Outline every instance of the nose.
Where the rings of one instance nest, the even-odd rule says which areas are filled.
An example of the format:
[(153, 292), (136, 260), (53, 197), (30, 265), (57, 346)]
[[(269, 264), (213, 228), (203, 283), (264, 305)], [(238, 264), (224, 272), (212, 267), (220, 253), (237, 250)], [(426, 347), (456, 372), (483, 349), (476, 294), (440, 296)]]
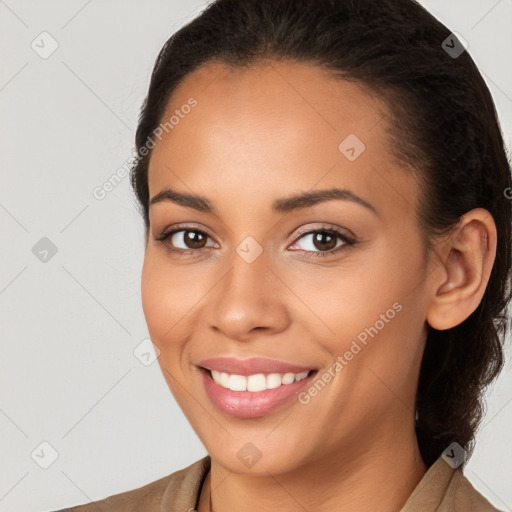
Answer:
[(278, 333), (286, 329), (290, 322), (289, 311), (286, 306), (289, 295), (287, 287), (283, 284), (283, 278), (279, 279), (279, 271), (271, 266), (264, 251), (252, 262), (246, 261), (236, 252), (231, 259), (230, 267), (212, 291), (206, 314), (209, 328), (230, 339), (238, 341), (248, 341), (252, 338)]

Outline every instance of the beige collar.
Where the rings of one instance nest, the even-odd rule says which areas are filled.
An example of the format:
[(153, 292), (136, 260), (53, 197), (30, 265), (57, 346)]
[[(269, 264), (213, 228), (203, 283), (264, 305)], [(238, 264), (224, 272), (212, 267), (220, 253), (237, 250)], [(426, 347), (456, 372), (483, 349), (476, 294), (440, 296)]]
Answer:
[[(441, 512), (451, 510), (450, 505), (459, 484), (463, 476), (462, 471), (454, 469), (445, 462), (441, 455), (432, 466), (428, 469), (402, 508), (399, 512)], [(163, 512), (174, 510), (188, 511), (196, 509), (199, 499), (200, 491), (211, 465), (211, 459), (208, 455), (189, 466), (175, 473), (163, 493), (159, 509)]]

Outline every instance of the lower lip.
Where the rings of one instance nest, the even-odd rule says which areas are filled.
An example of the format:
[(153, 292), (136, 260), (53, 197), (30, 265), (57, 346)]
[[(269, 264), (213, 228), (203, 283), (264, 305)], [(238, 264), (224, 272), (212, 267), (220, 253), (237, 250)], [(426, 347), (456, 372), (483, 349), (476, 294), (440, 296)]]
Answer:
[(307, 385), (313, 379), (317, 372), (313, 371), (305, 378), (290, 384), (285, 384), (273, 389), (269, 389), (258, 392), (240, 391), (235, 391), (225, 388), (214, 381), (208, 370), (200, 368), (199, 372), (203, 381), (205, 390), (211, 401), (219, 410), (229, 415), (242, 418), (250, 418), (261, 417), (274, 411), (295, 397), (300, 393), (301, 389)]

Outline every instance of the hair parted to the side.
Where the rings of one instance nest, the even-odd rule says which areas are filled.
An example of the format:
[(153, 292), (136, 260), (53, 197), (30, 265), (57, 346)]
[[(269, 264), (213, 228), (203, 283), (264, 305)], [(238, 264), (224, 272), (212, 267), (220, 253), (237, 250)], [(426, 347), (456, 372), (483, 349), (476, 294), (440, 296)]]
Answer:
[(510, 326), (506, 311), (510, 300), (512, 203), (505, 192), (511, 186), (511, 168), (491, 94), (467, 50), (454, 59), (440, 45), (452, 32), (413, 0), (219, 0), (207, 6), (201, 14), (170, 37), (157, 57), (147, 96), (142, 107), (136, 135), (137, 159), (132, 169), (131, 179), (147, 231), (149, 227), (148, 208), (149, 197), (147, 173), (151, 152), (140, 152), (161, 121), (168, 102), (177, 85), (192, 71), (213, 60), (237, 67), (245, 67), (266, 60), (286, 60), (316, 64), (342, 79), (358, 82), (383, 99), (391, 113), (389, 123), (394, 155), (423, 182), (421, 209), (418, 213), (429, 254), (434, 236), (449, 232), (467, 211), (479, 207), (489, 210), (496, 224), (498, 235), (496, 259), (483, 299), (474, 313), (456, 327), (441, 332), (430, 327), (421, 366), (416, 402), (417, 416), (416, 431), (422, 458), (429, 467), (454, 440), (469, 453), (473, 453), (475, 433), (484, 413), (483, 391), (499, 374), (504, 363), (503, 343)]

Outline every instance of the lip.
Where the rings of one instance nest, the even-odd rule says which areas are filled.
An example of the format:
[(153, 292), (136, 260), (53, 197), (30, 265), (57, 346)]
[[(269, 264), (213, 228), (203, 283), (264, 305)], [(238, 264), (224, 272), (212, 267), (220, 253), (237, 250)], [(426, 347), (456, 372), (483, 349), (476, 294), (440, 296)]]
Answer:
[(282, 361), (265, 358), (257, 358), (241, 359), (230, 357), (219, 357), (206, 359), (197, 363), (197, 366), (226, 373), (247, 376), (260, 373), (266, 374), (273, 373), (301, 373), (305, 371), (314, 370), (315, 368), (303, 366)]
[[(243, 360), (231, 358), (219, 358), (201, 361), (198, 370), (206, 394), (214, 406), (220, 411), (231, 416), (242, 418), (255, 418), (264, 416), (275, 411), (298, 396), (303, 388), (309, 385), (319, 371), (315, 369), (274, 360), (259, 358)], [(207, 368), (232, 374), (245, 375), (250, 375), (258, 373), (299, 373), (310, 370), (310, 374), (302, 380), (258, 392), (242, 391), (235, 391), (225, 388), (214, 381), (210, 372)]]

